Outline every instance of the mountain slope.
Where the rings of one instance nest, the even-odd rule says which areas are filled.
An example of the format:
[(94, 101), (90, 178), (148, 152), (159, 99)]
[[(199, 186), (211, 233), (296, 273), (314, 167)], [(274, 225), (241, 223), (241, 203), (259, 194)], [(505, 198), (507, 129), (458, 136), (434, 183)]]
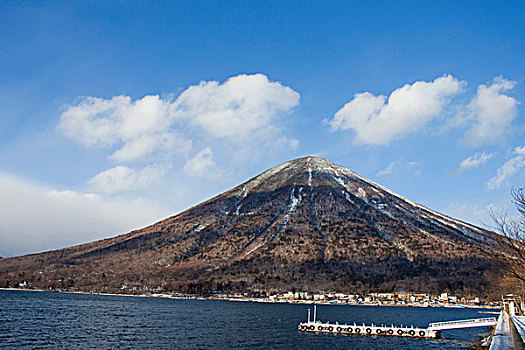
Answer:
[(279, 165), (233, 189), (177, 215), (145, 228), (112, 238), (60, 250), (0, 260), (0, 286), (28, 281), (40, 288), (57, 288), (72, 287), (84, 290), (109, 291), (150, 288), (190, 291), (223, 289), (236, 290), (334, 290), (349, 291), (392, 290), (478, 292), (486, 288), (485, 272), (498, 266), (486, 252), (497, 237), (493, 233), (438, 213), (402, 197), (349, 170), (317, 157), (305, 157)]

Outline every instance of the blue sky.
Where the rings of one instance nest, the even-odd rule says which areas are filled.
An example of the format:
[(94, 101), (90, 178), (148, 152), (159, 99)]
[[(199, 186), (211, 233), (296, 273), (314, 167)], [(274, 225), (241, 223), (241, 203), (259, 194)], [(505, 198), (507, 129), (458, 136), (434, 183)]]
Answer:
[(411, 199), (436, 210), (478, 225), (489, 223), (488, 208), (509, 209), (510, 189), (523, 186), (525, 177), (525, 129), (523, 114), (525, 63), (525, 5), (524, 1), (490, 2), (369, 2), (245, 1), (241, 2), (193, 1), (109, 1), (39, 2), (5, 1), (0, 4), (0, 210), (0, 256), (10, 256), (67, 246), (113, 235), (150, 224), (216, 195), (279, 163), (305, 155), (316, 154), (351, 169)]

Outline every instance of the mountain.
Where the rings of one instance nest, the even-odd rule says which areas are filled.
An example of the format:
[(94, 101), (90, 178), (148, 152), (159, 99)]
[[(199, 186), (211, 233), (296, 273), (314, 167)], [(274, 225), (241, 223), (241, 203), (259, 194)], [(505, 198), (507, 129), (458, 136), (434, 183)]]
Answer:
[(300, 290), (311, 291), (328, 290), (354, 292), (399, 290), (432, 292), (481, 293), (488, 287), (487, 272), (499, 268), (489, 249), (498, 237), (494, 233), (436, 212), (399, 195), (345, 168), (318, 157), (305, 157), (279, 165), (228, 191), (179, 214), (142, 229), (115, 237), (59, 250), (0, 260), (0, 286), (11, 286), (26, 281), (39, 288), (72, 288), (89, 291), (111, 291), (150, 290), (199, 292), (213, 290), (251, 291)]

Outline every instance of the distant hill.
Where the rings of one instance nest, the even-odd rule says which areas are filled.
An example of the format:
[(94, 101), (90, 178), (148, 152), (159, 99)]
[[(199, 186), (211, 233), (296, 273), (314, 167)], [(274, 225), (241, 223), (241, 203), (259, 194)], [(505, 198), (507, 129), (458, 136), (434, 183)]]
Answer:
[(486, 273), (499, 267), (487, 248), (498, 238), (494, 233), (436, 212), (409, 200), (347, 169), (317, 157), (305, 157), (279, 165), (229, 191), (181, 213), (145, 228), (112, 238), (72, 247), (38, 254), (2, 259), (0, 263), (0, 286), (11, 286), (26, 281), (39, 288), (73, 288), (92, 291), (117, 291), (150, 290), (204, 292), (213, 290), (254, 291), (296, 290), (361, 292), (398, 290), (431, 292), (482, 293), (489, 285)]

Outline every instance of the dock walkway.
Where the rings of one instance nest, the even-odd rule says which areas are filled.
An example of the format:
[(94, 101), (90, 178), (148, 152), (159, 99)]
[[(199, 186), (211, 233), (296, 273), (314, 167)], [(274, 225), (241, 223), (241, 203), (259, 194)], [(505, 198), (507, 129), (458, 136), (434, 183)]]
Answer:
[(481, 327), (485, 326), (490, 327), (496, 325), (497, 322), (495, 317), (488, 318), (482, 318), (462, 320), (450, 321), (444, 322), (430, 323), (428, 328), (435, 330), (443, 330), (463, 328)]
[(518, 332), (521, 337), (522, 342), (524, 342), (525, 344), (525, 316), (511, 316), (511, 318)]
[(525, 346), (524, 342), (525, 338), (525, 316), (511, 316), (505, 311), (501, 311), (494, 333), (489, 350), (525, 350)]
[(316, 320), (316, 304), (314, 308), (313, 320), (310, 319), (310, 309), (308, 309), (308, 318), (307, 322), (301, 322), (298, 326), (298, 330), (305, 332), (327, 333), (356, 335), (379, 336), (393, 336), (402, 337), (425, 338), (439, 338), (442, 330), (476, 327), (493, 326), (497, 323), (496, 318), (492, 317), (488, 318), (471, 319), (432, 323), (426, 328), (410, 326), (378, 325), (352, 324), (326, 323)]
[(372, 325), (342, 324), (337, 324), (325, 323), (318, 321), (313, 322), (308, 322), (300, 323), (298, 329), (301, 331), (323, 333), (348, 334), (374, 336), (390, 336), (407, 337), (430, 338), (439, 338), (440, 334), (440, 330), (435, 330), (410, 326), (411, 327), (378, 325), (370, 324)]
[(511, 350), (514, 348), (511, 335), (510, 328), (510, 318), (506, 316), (504, 311), (501, 311), (500, 315), (498, 318), (497, 324), (494, 333), (489, 350)]

